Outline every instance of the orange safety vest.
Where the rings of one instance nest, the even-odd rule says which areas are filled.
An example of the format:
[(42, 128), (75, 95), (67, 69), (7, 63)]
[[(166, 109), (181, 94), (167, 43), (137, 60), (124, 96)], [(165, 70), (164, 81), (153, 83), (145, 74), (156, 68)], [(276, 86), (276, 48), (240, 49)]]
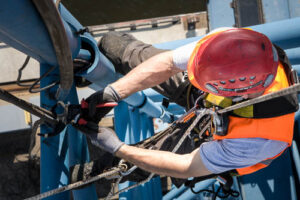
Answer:
[[(229, 116), (229, 120), (228, 131), (227, 135), (223, 136), (214, 135), (213, 138), (216, 140), (230, 139), (239, 138), (261, 138), (280, 141), (287, 142), (289, 146), (291, 145), (293, 136), (294, 117), (295, 113), (291, 113), (280, 116), (268, 118), (254, 119), (256, 118), (244, 118), (232, 116)], [(280, 90), (289, 86), (289, 83), (282, 64), (280, 62), (278, 69), (276, 77), (272, 84), (268, 87), (264, 93), (266, 94)], [(272, 162), (272, 160), (281, 155), (284, 151), (281, 152), (272, 158), (268, 158), (254, 165), (248, 167), (240, 168), (236, 169), (239, 175), (249, 174), (256, 171), (266, 167)]]

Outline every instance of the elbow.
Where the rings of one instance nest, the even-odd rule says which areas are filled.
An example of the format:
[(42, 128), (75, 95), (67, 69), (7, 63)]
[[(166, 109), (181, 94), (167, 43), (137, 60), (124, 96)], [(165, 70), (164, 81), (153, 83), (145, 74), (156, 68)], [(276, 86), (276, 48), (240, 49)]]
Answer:
[(173, 60), (173, 52), (171, 51), (167, 51), (160, 54), (160, 61), (163, 62), (166, 67), (167, 73), (171, 76), (183, 71), (183, 70), (180, 69), (175, 66)]
[(196, 150), (189, 154), (186, 154), (186, 165), (184, 168), (184, 172), (181, 174), (184, 176), (183, 178), (195, 177), (204, 176), (212, 174), (204, 165), (200, 156), (198, 153), (198, 150)]
[(193, 164), (193, 158), (192, 154), (186, 154), (184, 155), (183, 156), (183, 163), (182, 161), (183, 166), (181, 168), (180, 172), (178, 174), (180, 177), (177, 178), (182, 178), (184, 179), (192, 177), (194, 177)]

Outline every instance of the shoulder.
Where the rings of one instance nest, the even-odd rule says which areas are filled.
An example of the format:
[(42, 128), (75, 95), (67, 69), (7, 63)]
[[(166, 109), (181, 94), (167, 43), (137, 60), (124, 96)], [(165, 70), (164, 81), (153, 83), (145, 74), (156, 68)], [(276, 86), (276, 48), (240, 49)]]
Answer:
[(199, 152), (202, 160), (207, 169), (215, 173), (219, 173), (237, 168), (241, 168), (253, 165), (265, 159), (276, 156), (278, 154), (282, 151), (287, 148), (288, 144), (284, 142), (259, 138), (241, 138), (239, 139), (231, 139), (217, 140), (205, 143), (200, 146)]

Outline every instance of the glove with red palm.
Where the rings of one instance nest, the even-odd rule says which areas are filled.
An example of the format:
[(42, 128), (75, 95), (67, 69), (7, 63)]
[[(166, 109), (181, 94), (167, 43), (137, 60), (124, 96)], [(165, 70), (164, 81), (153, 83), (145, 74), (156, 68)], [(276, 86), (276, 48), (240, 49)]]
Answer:
[(113, 109), (121, 99), (117, 92), (115, 91), (113, 87), (109, 85), (110, 86), (108, 86), (102, 90), (96, 92), (90, 96), (85, 100), (84, 98), (81, 102), (80, 116), (75, 125), (75, 127), (76, 127), (84, 133), (88, 134), (98, 132), (98, 125), (101, 119)]

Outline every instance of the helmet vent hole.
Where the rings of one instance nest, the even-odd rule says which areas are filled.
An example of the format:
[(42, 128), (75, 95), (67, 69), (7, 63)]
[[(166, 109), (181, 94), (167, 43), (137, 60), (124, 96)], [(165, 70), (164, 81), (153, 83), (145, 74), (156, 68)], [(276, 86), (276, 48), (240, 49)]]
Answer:
[(206, 88), (207, 89), (212, 92), (217, 93), (218, 93), (218, 90), (212, 85), (207, 83), (205, 86)]
[(265, 51), (265, 44), (263, 42), (261, 45), (263, 51)]
[(246, 77), (242, 77), (238, 79), (241, 81), (245, 81), (246, 79)]
[(263, 87), (268, 87), (271, 83), (273, 79), (274, 75), (270, 74), (270, 76), (269, 74), (265, 81), (263, 85)]

